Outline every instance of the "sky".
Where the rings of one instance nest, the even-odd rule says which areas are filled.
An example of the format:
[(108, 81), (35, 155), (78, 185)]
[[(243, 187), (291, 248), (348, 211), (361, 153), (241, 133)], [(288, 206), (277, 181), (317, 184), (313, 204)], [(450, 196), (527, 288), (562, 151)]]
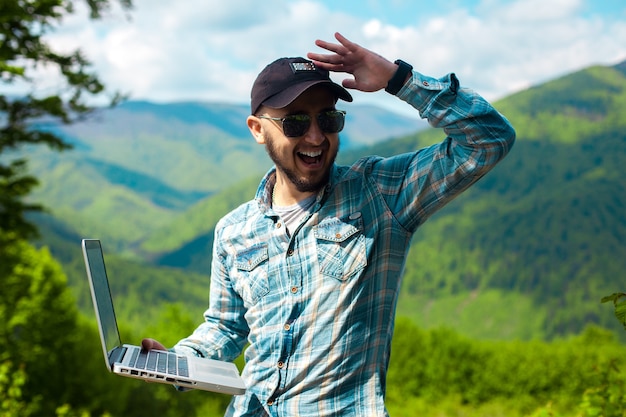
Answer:
[[(85, 11), (79, 7), (76, 13), (65, 18), (46, 38), (55, 51), (64, 52), (79, 48), (93, 64), (93, 69), (109, 89), (127, 93), (131, 99), (159, 102), (204, 101), (248, 104), (250, 89), (255, 77), (268, 63), (281, 56), (305, 56), (308, 51), (322, 51), (313, 44), (316, 39), (333, 40), (335, 31), (392, 61), (399, 58), (412, 64), (417, 71), (437, 78), (454, 71), (464, 86), (474, 89), (489, 100), (494, 101), (524, 89), (593, 65), (614, 65), (626, 59), (626, 0), (452, 0), (442, 1), (402, 0), (237, 0), (221, 1), (199, 0), (134, 0), (134, 8), (128, 13), (115, 7), (99, 21), (90, 21)], [(383, 91), (373, 93), (354, 93), (355, 103), (374, 104), (404, 114), (416, 114), (412, 108)], [(54, 89), (55, 75), (43, 67), (37, 75), (39, 89)], [(347, 75), (334, 73), (332, 78), (338, 82)]]

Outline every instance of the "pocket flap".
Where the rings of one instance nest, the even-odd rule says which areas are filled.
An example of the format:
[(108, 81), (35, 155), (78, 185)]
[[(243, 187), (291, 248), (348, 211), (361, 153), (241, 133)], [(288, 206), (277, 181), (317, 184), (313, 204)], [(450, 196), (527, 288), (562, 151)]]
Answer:
[(267, 246), (264, 245), (260, 246), (255, 246), (237, 254), (236, 265), (237, 269), (244, 271), (251, 271), (257, 266), (264, 261), (268, 259), (268, 250)]
[[(336, 218), (329, 219), (326, 219), (319, 224), (317, 226), (314, 231), (315, 237), (318, 239), (340, 243), (348, 239), (355, 234), (359, 233), (360, 229), (356, 226), (352, 224), (344, 222)], [(357, 219), (351, 220), (358, 225), (360, 220), (358, 217)]]

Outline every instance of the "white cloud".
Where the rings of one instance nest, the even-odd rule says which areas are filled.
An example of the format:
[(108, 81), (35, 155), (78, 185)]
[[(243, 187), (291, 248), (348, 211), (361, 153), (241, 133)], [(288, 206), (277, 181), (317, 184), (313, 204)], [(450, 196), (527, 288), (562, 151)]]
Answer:
[(481, 9), (488, 13), (489, 9), (495, 11), (494, 14), (506, 21), (522, 24), (526, 22), (531, 24), (543, 21), (550, 22), (569, 18), (576, 13), (582, 8), (583, 4), (582, 0), (517, 0), (507, 5), (491, 1), (487, 2), (490, 9), (481, 6)]
[(411, 62), (419, 71), (436, 76), (455, 71), (464, 84), (473, 87), (489, 98), (498, 98), (529, 86), (593, 64), (614, 64), (617, 60), (626, 58), (626, 21), (615, 21), (609, 24), (598, 17), (584, 17), (580, 15), (581, 4), (580, 0), (561, 0), (550, 2), (543, 0), (508, 2), (485, 1), (473, 14), (470, 10), (458, 9), (444, 15), (431, 16), (422, 26), (401, 28), (372, 20), (363, 24), (363, 43), (378, 48), (389, 58), (400, 57)]
[[(268, 63), (279, 56), (302, 55), (316, 48), (313, 43), (316, 38), (331, 40), (334, 32), (339, 31), (356, 42), (390, 59), (402, 58), (424, 73), (436, 76), (456, 71), (463, 84), (474, 88), (490, 99), (502, 97), (518, 90), (593, 64), (613, 64), (626, 57), (626, 24), (623, 9), (613, 17), (585, 13), (591, 0), (521, 0), (515, 1), (483, 0), (473, 8), (460, 1), (455, 2), (456, 7), (415, 9), (415, 23), (410, 25), (381, 20), (375, 12), (381, 5), (376, 2), (363, 2), (358, 15), (335, 11), (333, 1), (287, 0), (209, 2), (202, 0), (169, 1), (159, 0), (135, 0), (135, 8), (128, 19), (118, 8), (100, 22), (89, 21), (83, 11), (64, 20), (56, 33), (49, 35), (54, 47), (64, 51), (80, 47), (94, 64), (94, 69), (111, 89), (129, 92), (131, 97), (161, 101), (188, 100), (218, 100), (247, 103), (253, 78)], [(355, 93), (356, 99), (399, 109), (408, 107), (383, 93), (373, 94)], [(399, 9), (413, 7), (413, 2), (396, 1), (393, 5)], [(369, 6), (373, 10), (369, 14), (362, 9)]]

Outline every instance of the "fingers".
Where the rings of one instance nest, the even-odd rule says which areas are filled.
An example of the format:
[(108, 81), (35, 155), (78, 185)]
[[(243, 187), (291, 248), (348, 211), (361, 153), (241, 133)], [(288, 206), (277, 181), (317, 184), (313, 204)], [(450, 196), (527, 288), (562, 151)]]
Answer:
[(338, 55), (346, 55), (352, 49), (354, 44), (348, 40), (344, 36), (339, 33), (335, 33), (335, 37), (341, 44), (337, 44), (333, 43), (319, 39), (315, 41), (315, 45), (321, 48), (325, 49)]
[(329, 42), (319, 39), (315, 41), (315, 45), (334, 54), (311, 53), (313, 52), (308, 53), (307, 57), (315, 62), (319, 66), (327, 70), (334, 71), (342, 71), (347, 72), (346, 66), (354, 64), (354, 57), (350, 56), (357, 51), (359, 47), (358, 45), (350, 41), (338, 32), (335, 33), (335, 37), (339, 42), (339, 44)]
[(355, 52), (360, 46), (357, 44), (349, 40), (340, 33), (336, 31), (335, 36), (335, 38), (339, 41), (344, 48), (351, 52)]
[(167, 350), (161, 343), (153, 339), (149, 338), (144, 338), (141, 343), (142, 349), (147, 350)]
[[(315, 45), (321, 48), (339, 55), (345, 54), (345, 48), (341, 45), (340, 45), (319, 39), (315, 41)], [(317, 54), (315, 55), (319, 55), (321, 54)]]
[(343, 58), (337, 54), (332, 55), (328, 54), (312, 53), (311, 52), (306, 55), (311, 60), (318, 66), (324, 69), (331, 71), (335, 70), (342, 65)]
[(358, 83), (353, 79), (351, 78), (347, 78), (341, 81), (344, 88), (351, 89), (358, 89), (359, 87)]
[(319, 67), (329, 71), (347, 73), (352, 75), (354, 79), (346, 79), (341, 82), (345, 88), (355, 89), (366, 92), (377, 91), (385, 87), (388, 81), (394, 74), (397, 66), (383, 57), (349, 40), (338, 32), (334, 34), (338, 43), (333, 43), (317, 39), (314, 44), (332, 53), (308, 53), (307, 56)]
[(152, 339), (144, 338), (141, 342), (141, 346), (143, 350), (151, 350), (154, 340)]

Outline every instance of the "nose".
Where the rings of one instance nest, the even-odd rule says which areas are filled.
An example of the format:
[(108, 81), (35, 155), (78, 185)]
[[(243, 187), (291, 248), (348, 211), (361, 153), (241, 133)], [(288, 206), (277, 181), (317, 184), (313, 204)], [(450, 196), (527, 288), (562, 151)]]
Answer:
[(310, 125), (307, 131), (304, 136), (304, 140), (313, 145), (319, 145), (325, 141), (326, 137), (324, 133), (320, 128), (316, 117), (313, 117)]

